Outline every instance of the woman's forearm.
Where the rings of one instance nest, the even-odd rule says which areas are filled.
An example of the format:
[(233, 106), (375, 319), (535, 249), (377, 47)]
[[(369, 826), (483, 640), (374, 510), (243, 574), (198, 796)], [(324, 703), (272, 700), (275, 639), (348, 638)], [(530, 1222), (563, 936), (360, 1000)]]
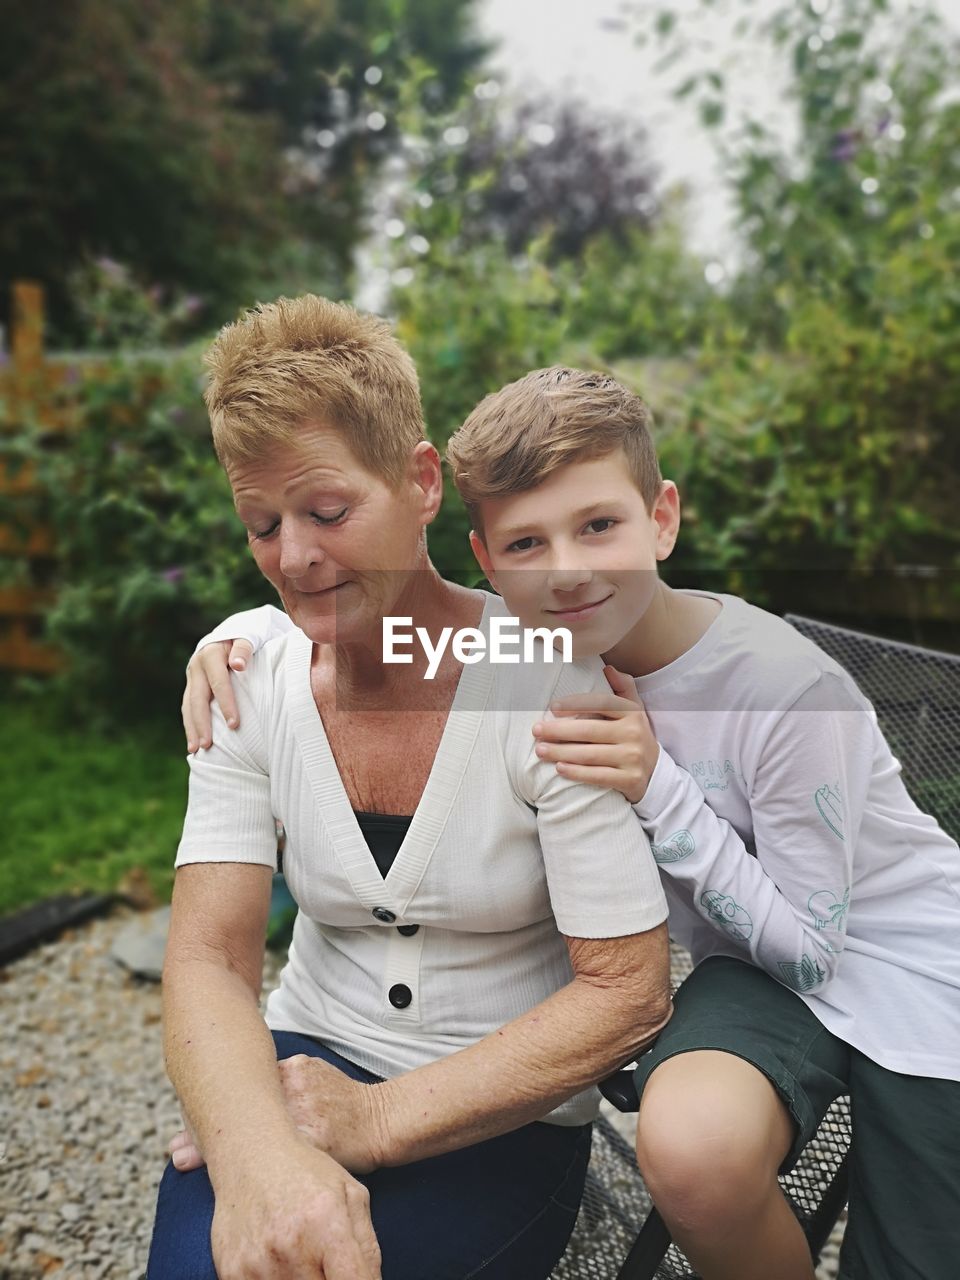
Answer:
[[(575, 980), (531, 1010), (464, 1050), (370, 1089), (370, 1103), (377, 1108), (374, 1123), (381, 1137), (380, 1164), (395, 1165), (432, 1156), (504, 1133), (542, 1117), (565, 1100), (607, 1076), (651, 1042), (670, 1017), (669, 954), (665, 924), (633, 938), (604, 940), (599, 945), (617, 957), (613, 965), (581, 959)], [(570, 946), (587, 948), (597, 955), (597, 944), (579, 940)]]
[(261, 1017), (254, 993), (245, 978), (219, 960), (194, 957), (167, 961), (164, 973), (164, 1046), (167, 1069), (179, 1097), (186, 1118), (205, 1157), (215, 1187), (223, 1172), (252, 1167), (267, 1146), (295, 1138), (295, 1131), (284, 1102), (272, 1038)]

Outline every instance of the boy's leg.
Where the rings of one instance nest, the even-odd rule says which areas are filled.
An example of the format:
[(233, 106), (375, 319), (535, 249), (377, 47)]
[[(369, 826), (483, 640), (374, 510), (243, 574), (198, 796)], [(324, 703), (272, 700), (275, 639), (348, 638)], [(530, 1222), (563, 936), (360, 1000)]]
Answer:
[(840, 1274), (843, 1280), (956, 1280), (960, 1257), (960, 1082), (904, 1075), (889, 1071), (854, 1050), (851, 1072), (851, 1096), (854, 1132), (851, 1160), (849, 1217), (841, 1253)]
[(742, 1059), (726, 1052), (702, 1051), (679, 1054), (654, 1070), (644, 1091), (637, 1133), (637, 1159), (649, 1190), (676, 1243), (704, 1280), (811, 1280), (814, 1271), (805, 1238), (777, 1183), (777, 1173), (793, 1143), (794, 1127), (788, 1112), (765, 1075)]
[[(379, 1170), (360, 1179), (370, 1190), (372, 1220), (383, 1254), (383, 1280), (513, 1280), (546, 1278), (560, 1257), (575, 1223), (589, 1159), (590, 1126), (567, 1127), (538, 1123), (480, 1144), (411, 1165)], [(161, 1184), (147, 1280), (216, 1280), (210, 1241), (215, 1197), (205, 1168), (182, 1175), (168, 1165)], [(339, 1057), (316, 1041), (289, 1033), (274, 1033), (279, 1058), (301, 1053), (322, 1057), (354, 1078), (373, 1082), (377, 1078)]]
[(835, 1096), (846, 1091), (847, 1047), (830, 1035), (798, 997), (756, 967), (729, 957), (714, 957), (698, 967), (677, 994), (673, 1018), (638, 1068), (637, 1083), (642, 1095), (638, 1131), (638, 1160), (655, 1202), (680, 1247), (707, 1280), (813, 1280), (813, 1267), (805, 1238), (780, 1189), (776, 1175), (792, 1166)]

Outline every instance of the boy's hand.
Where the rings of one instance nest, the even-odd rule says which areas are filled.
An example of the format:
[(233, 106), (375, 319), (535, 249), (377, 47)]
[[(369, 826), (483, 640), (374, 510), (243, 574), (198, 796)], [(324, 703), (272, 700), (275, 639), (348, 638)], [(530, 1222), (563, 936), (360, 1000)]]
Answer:
[(181, 714), (187, 742), (188, 753), (192, 754), (201, 748), (208, 748), (212, 742), (210, 702), (215, 697), (228, 725), (235, 729), (239, 724), (239, 715), (229, 672), (244, 670), (254, 648), (247, 640), (238, 639), (231, 641), (214, 642), (203, 647), (191, 659), (187, 668), (187, 682), (181, 705)]
[(551, 704), (551, 711), (557, 719), (534, 724), (533, 732), (538, 742), (536, 753), (543, 760), (556, 763), (558, 772), (570, 779), (620, 791), (631, 803), (638, 803), (645, 794), (659, 755), (659, 746), (632, 678), (607, 665), (603, 671), (613, 692), (609, 694), (595, 692), (569, 696)]

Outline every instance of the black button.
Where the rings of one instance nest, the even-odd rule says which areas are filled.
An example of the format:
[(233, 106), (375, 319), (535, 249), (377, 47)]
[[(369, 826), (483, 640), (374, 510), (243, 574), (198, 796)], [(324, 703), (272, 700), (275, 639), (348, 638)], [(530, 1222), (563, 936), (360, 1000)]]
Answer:
[(410, 1005), (412, 1001), (412, 993), (409, 988), (404, 984), (396, 984), (389, 989), (388, 998), (390, 1002), (395, 1008), (402, 1009)]
[(377, 906), (372, 911), (372, 915), (379, 921), (386, 924), (392, 924), (396, 919), (396, 915), (389, 909), (381, 906)]
[(409, 924), (397, 926), (398, 933), (407, 937), (414, 936), (419, 930), (420, 926), (417, 924)]

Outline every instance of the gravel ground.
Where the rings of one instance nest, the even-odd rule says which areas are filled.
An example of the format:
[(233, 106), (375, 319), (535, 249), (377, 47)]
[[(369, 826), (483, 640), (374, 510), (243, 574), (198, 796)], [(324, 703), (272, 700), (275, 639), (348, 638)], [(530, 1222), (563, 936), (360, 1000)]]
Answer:
[[(5, 1084), (0, 1100), (0, 1280), (29, 1280), (49, 1276), (72, 1280), (137, 1280), (143, 1273), (149, 1242), (156, 1188), (165, 1160), (165, 1145), (180, 1122), (176, 1101), (162, 1068), (159, 985), (131, 977), (109, 957), (109, 947), (132, 913), (118, 910), (110, 917), (69, 934), (0, 971), (0, 1070)], [(819, 1280), (834, 1280), (838, 1232), (817, 1275)], [(268, 983), (275, 977), (276, 962), (268, 956)], [(618, 1119), (629, 1130), (630, 1117)]]

